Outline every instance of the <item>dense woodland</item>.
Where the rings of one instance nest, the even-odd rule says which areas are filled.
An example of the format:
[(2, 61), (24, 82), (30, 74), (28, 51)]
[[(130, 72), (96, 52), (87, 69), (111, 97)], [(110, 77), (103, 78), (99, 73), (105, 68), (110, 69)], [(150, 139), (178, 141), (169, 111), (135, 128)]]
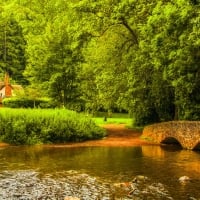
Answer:
[(155, 122), (173, 120), (200, 120), (200, 114), (200, 0), (160, 0), (156, 1), (148, 0), (107, 0), (101, 1), (89, 0), (0, 0), (0, 70), (2, 78), (7, 71), (14, 82), (23, 85), (26, 90), (26, 95), (33, 98), (42, 97), (49, 97), (59, 106), (63, 105), (67, 108), (92, 112), (102, 110), (110, 112), (117, 111), (128, 111), (135, 120), (135, 125), (143, 125)]

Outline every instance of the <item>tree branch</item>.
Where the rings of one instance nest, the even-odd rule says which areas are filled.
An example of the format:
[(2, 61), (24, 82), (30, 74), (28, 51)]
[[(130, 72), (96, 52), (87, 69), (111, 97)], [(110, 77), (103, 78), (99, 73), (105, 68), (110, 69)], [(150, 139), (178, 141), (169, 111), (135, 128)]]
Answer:
[(122, 26), (123, 24), (128, 30), (132, 36), (133, 39), (136, 45), (137, 44), (138, 45), (139, 44), (138, 39), (138, 38), (135, 32), (128, 24), (124, 18), (121, 18), (122, 22)]

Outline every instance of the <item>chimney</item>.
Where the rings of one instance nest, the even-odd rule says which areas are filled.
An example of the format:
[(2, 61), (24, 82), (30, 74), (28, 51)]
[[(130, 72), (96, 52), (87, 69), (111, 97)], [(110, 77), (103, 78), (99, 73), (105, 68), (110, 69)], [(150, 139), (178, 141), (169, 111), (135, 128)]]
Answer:
[(9, 74), (6, 72), (4, 80), (5, 88), (5, 97), (11, 97), (12, 95), (11, 86), (9, 82)]

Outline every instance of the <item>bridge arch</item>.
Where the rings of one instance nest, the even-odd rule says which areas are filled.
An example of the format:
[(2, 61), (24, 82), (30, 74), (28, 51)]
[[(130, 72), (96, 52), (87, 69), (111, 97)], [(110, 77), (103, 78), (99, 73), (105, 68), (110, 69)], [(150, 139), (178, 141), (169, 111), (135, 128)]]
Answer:
[(178, 142), (184, 149), (196, 150), (200, 150), (200, 121), (172, 121), (168, 122), (164, 122), (151, 125), (147, 126), (143, 129), (143, 132), (142, 137), (147, 139), (157, 144), (165, 143), (169, 144)]
[(194, 146), (193, 150), (197, 150), (200, 151), (200, 141), (198, 141)]
[(160, 144), (164, 144), (169, 145), (170, 144), (180, 146), (182, 147), (181, 141), (180, 143), (179, 140), (174, 137), (170, 136), (167, 136), (169, 137), (165, 137), (162, 141), (161, 139)]

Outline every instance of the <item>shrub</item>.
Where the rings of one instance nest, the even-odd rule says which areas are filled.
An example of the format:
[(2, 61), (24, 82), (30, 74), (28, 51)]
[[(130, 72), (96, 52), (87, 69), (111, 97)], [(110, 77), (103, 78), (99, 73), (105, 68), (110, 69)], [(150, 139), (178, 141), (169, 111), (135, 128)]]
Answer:
[(27, 109), (14, 109), (4, 108), (0, 110), (0, 125), (1, 129), (0, 136), (1, 140), (13, 144), (27, 144), (50, 143), (55, 143), (74, 142), (102, 138), (105, 134), (105, 130), (96, 125), (93, 120), (81, 114), (71, 111), (64, 109)]
[(49, 99), (45, 98), (36, 99), (24, 98), (15, 98), (11, 97), (13, 98), (7, 98), (3, 100), (3, 105), (4, 107), (15, 108), (33, 108), (37, 107), (44, 108), (50, 108), (54, 107), (54, 106)]

